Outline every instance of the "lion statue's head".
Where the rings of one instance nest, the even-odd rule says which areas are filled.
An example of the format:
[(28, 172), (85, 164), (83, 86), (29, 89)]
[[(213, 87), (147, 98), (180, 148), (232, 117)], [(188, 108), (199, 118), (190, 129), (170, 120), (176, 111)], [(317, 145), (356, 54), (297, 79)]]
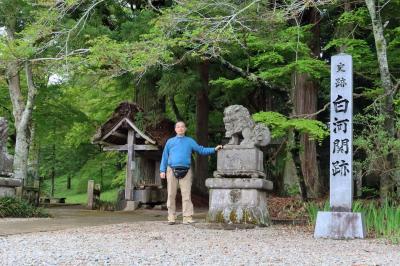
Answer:
[(252, 119), (248, 110), (244, 107), (240, 105), (232, 105), (225, 108), (223, 121), (225, 126), (226, 131), (225, 136), (229, 138), (236, 134), (238, 134), (242, 132), (245, 128), (248, 128), (253, 129), (255, 125), (254, 121)]

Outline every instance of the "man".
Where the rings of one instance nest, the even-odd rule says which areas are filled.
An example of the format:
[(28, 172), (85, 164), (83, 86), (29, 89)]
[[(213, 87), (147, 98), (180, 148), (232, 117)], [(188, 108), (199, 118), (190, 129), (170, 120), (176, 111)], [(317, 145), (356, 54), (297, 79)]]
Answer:
[[(183, 224), (190, 224), (195, 222), (192, 217), (193, 213), (193, 205), (191, 201), (192, 169), (190, 168), (191, 162), (191, 155), (193, 151), (201, 155), (210, 155), (223, 148), (221, 144), (214, 148), (209, 147), (209, 148), (198, 145), (192, 138), (185, 136), (186, 128), (185, 123), (179, 120), (175, 125), (176, 136), (169, 139), (165, 145), (160, 166), (160, 176), (162, 179), (167, 178), (168, 197), (167, 201), (168, 215), (168, 223), (171, 225), (175, 224), (176, 220), (176, 197), (178, 182), (181, 190), (182, 198)], [(182, 177), (178, 178), (179, 173), (178, 172), (179, 169), (183, 169)]]

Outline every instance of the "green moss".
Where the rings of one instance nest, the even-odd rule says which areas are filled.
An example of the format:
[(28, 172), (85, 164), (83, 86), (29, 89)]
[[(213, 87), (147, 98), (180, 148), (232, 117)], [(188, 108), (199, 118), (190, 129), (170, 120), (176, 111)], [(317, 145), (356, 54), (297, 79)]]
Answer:
[(234, 210), (232, 210), (230, 214), (230, 221), (233, 223), (237, 223), (237, 218), (236, 211)]
[(225, 221), (224, 216), (222, 211), (220, 211), (216, 214), (215, 218), (215, 222), (220, 223), (224, 223)]
[(243, 213), (243, 221), (244, 223), (255, 224), (259, 224), (259, 221), (254, 217), (250, 211), (246, 210), (244, 210)]
[[(234, 224), (246, 224), (261, 225), (265, 224), (268, 225), (268, 221), (264, 221), (263, 217), (258, 218), (254, 216), (252, 211), (248, 209), (243, 210), (243, 214), (240, 220), (237, 213), (237, 209), (231, 211), (229, 214), (229, 221)], [(217, 213), (213, 215), (209, 214), (207, 217), (207, 222), (216, 223), (226, 223), (223, 211), (218, 211)]]

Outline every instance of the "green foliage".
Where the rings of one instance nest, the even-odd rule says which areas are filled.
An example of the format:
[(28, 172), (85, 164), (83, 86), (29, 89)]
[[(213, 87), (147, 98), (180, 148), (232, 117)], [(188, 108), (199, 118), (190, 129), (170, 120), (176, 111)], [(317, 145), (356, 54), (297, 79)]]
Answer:
[(376, 67), (377, 63), (375, 53), (371, 50), (370, 45), (365, 39), (363, 39), (337, 38), (339, 39), (334, 39), (329, 42), (324, 48), (324, 50), (328, 50), (334, 48), (337, 50), (342, 47), (344, 47), (344, 52), (351, 55), (353, 59), (354, 71), (363, 75), (367, 75), (368, 76), (372, 75), (375, 79), (379, 73), (379, 69)]
[(337, 21), (340, 26), (347, 25), (356, 25), (364, 28), (369, 26), (370, 20), (368, 11), (366, 7), (360, 7), (354, 9), (350, 11), (346, 11), (341, 14)]
[(219, 94), (218, 100), (225, 103), (231, 103), (240, 102), (244, 101), (244, 99), (250, 92), (254, 90), (254, 84), (247, 80), (240, 77), (232, 79), (230, 79), (223, 77), (218, 78), (210, 81), (210, 84), (215, 91), (212, 91), (211, 94), (213, 96)]
[(79, 182), (77, 192), (80, 193), (85, 192), (86, 190), (88, 180), (94, 179), (96, 183), (101, 183), (104, 190), (110, 190), (112, 182), (114, 178), (118, 178), (121, 174), (120, 172), (125, 172), (124, 170), (120, 170), (115, 166), (119, 159), (118, 152), (108, 152), (106, 153), (100, 153), (95, 157), (87, 161), (79, 170), (76, 174), (79, 178)]
[(274, 138), (279, 138), (287, 135), (290, 129), (294, 129), (300, 133), (306, 133), (310, 135), (310, 138), (320, 141), (329, 136), (329, 132), (326, 126), (321, 122), (317, 120), (309, 119), (289, 119), (283, 115), (275, 112), (260, 112), (253, 115), (253, 119), (257, 122), (261, 122), (265, 124), (270, 127), (272, 136)]
[(365, 174), (376, 174), (381, 175), (385, 173), (391, 173), (393, 176), (396, 169), (390, 169), (387, 162), (387, 156), (390, 154), (399, 154), (400, 150), (400, 140), (397, 138), (391, 137), (387, 131), (383, 130), (385, 121), (385, 116), (374, 111), (370, 113), (356, 115), (354, 118), (355, 123), (360, 126), (361, 130), (358, 134), (356, 134), (353, 141), (353, 145), (357, 148), (356, 152), (362, 152), (363, 156), (362, 160), (357, 160), (354, 162), (356, 167), (363, 170)]
[(287, 195), (292, 197), (295, 196), (300, 195), (301, 191), (300, 192), (300, 188), (298, 184), (294, 184), (290, 186), (285, 185), (284, 191), (288, 194)]
[(387, 239), (396, 244), (400, 243), (400, 207), (395, 202), (389, 202), (387, 200), (380, 204), (373, 201), (369, 202), (355, 201), (353, 205), (353, 212), (362, 212), (364, 215), (366, 228), (369, 234), (376, 237), (383, 237)]
[(283, 115), (279, 113), (273, 112), (261, 112), (259, 113), (253, 114), (253, 119), (257, 122), (261, 122), (267, 125), (271, 131), (271, 134), (272, 138), (279, 138), (285, 136), (287, 133), (287, 123), (288, 119)]
[(26, 201), (17, 199), (12, 197), (3, 197), (1, 198), (0, 199), (0, 218), (11, 217), (19, 217), (23, 218), (34, 217), (49, 217), (49, 214), (42, 208), (38, 208), (30, 204)]
[[(91, 138), (99, 126), (106, 120), (121, 101), (134, 99), (140, 101), (147, 92), (151, 92), (149, 110), (155, 110), (158, 104), (165, 104), (166, 114), (150, 111), (137, 116), (137, 124), (143, 129), (163, 116), (176, 120), (172, 104), (172, 99), (183, 119), (188, 122), (188, 135), (194, 135), (196, 120), (196, 93), (205, 86), (198, 71), (202, 63), (208, 62), (209, 82), (208, 87), (210, 140), (218, 144), (223, 136), (222, 112), (225, 107), (232, 104), (241, 104), (249, 108), (257, 121), (269, 125), (273, 138), (281, 138), (294, 130), (300, 133), (307, 133), (314, 139), (320, 141), (329, 135), (325, 126), (321, 121), (288, 117), (292, 107), (285, 104), (292, 97), (294, 73), (306, 73), (310, 79), (319, 82), (319, 100), (329, 98), (329, 57), (341, 50), (353, 56), (355, 74), (354, 79), (355, 92), (361, 97), (355, 98), (355, 111), (363, 114), (355, 119), (355, 144), (362, 159), (356, 157), (356, 166), (369, 174), (387, 171), (383, 158), (390, 152), (400, 153), (398, 139), (389, 137), (383, 128), (385, 119), (381, 114), (383, 92), (369, 14), (364, 5), (352, 5), (351, 10), (343, 10), (343, 6), (336, 1), (325, 4), (318, 25), (310, 23), (309, 12), (295, 14), (285, 5), (274, 5), (260, 1), (253, 2), (226, 0), (192, 0), (175, 2), (165, 1), (159, 6), (163, 13), (157, 13), (142, 0), (142, 8), (130, 9), (126, 1), (103, 1), (90, 10), (88, 17), (82, 17), (93, 3), (89, 1), (68, 0), (56, 9), (54, 3), (20, 0), (10, 1), (0, 1), (0, 28), (7, 25), (15, 28), (15, 40), (0, 36), (0, 73), (5, 74), (8, 60), (17, 60), (22, 66), (25, 60), (34, 59), (34, 81), (39, 90), (32, 122), (36, 131), (35, 143), (39, 144), (40, 173), (47, 181), (53, 173), (63, 182), (68, 175), (73, 176), (78, 193), (85, 190), (87, 179), (97, 178), (102, 164), (105, 170), (103, 180), (105, 188), (124, 186), (124, 173), (120, 166), (124, 164), (123, 155), (102, 156), (97, 146), (91, 145)], [(399, 80), (400, 56), (400, 31), (398, 15), (399, 1), (388, 1), (379, 12), (385, 27), (385, 36), (387, 40), (389, 67), (394, 81)], [(0, 115), (7, 117), (10, 122), (10, 150), (12, 152), (15, 138), (14, 120), (5, 75), (0, 75)], [(315, 44), (314, 35), (317, 26), (321, 28), (319, 40), (324, 49), (320, 54), (310, 48)], [(48, 86), (47, 80), (53, 73), (63, 77), (61, 84)], [(396, 127), (400, 126), (397, 116), (400, 112), (400, 99), (394, 98)], [(23, 98), (26, 93), (26, 81), (20, 71)], [(63, 57), (66, 52), (86, 51), (78, 56)], [(375, 101), (380, 103), (372, 108), (363, 108)], [(259, 112), (271, 104), (272, 112)], [(279, 158), (276, 165), (284, 164), (284, 158)], [(261, 84), (260, 79), (269, 85)], [(272, 103), (266, 104), (266, 98)]]
[(306, 209), (308, 214), (309, 222), (310, 225), (315, 225), (317, 217), (318, 211), (330, 211), (330, 207), (329, 202), (330, 201), (318, 202), (311, 201), (306, 203)]
[[(85, 194), (87, 190), (87, 184), (88, 180), (95, 180), (95, 183), (101, 184), (102, 191), (107, 191), (114, 188), (115, 179), (117, 179), (122, 176), (125, 177), (125, 169), (124, 165), (126, 158), (121, 154), (117, 152), (106, 152), (99, 153), (90, 156), (86, 156), (86, 161), (81, 165), (70, 172), (63, 173), (57, 169), (55, 181), (55, 190), (56, 196), (70, 197), (76, 195), (84, 193)], [(50, 195), (50, 185), (51, 179), (50, 177), (46, 177), (42, 190), (46, 194)], [(71, 176), (71, 190), (67, 190), (67, 178)], [(64, 164), (68, 166), (68, 163)]]
[(126, 172), (127, 171), (119, 171), (115, 177), (113, 179), (111, 183), (111, 187), (114, 188), (120, 188), (125, 186)]

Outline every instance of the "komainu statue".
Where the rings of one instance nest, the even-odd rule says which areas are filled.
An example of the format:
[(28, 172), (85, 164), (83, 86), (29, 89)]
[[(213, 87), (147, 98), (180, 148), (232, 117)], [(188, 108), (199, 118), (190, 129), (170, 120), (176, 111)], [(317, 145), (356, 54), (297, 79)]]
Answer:
[(0, 176), (10, 176), (12, 175), (13, 167), (13, 156), (9, 155), (7, 151), (8, 128), (8, 123), (6, 119), (2, 117), (0, 117)]
[(213, 174), (214, 178), (208, 178), (206, 181), (206, 186), (209, 190), (210, 195), (209, 208), (207, 219), (210, 223), (235, 224), (254, 224), (265, 226), (270, 224), (270, 220), (267, 205), (267, 191), (273, 190), (273, 185), (272, 181), (266, 179), (266, 175), (264, 171), (264, 156), (263, 151), (259, 148), (269, 144), (271, 140), (271, 136), (268, 127), (262, 124), (258, 124), (252, 119), (248, 110), (244, 107), (240, 105), (233, 105), (225, 108), (223, 121), (225, 125), (226, 132), (225, 136), (229, 138), (229, 142), (217, 153), (217, 168)]
[(271, 140), (271, 135), (268, 127), (262, 124), (256, 124), (250, 115), (249, 111), (244, 107), (240, 105), (232, 105), (225, 108), (223, 121), (226, 129), (225, 137), (229, 138), (229, 142), (224, 147), (217, 155), (217, 169), (214, 173), (214, 177), (248, 177), (255, 178), (260, 177), (264, 178), (265, 176), (263, 165), (263, 152), (258, 148), (268, 145)]
[(270, 143), (271, 137), (268, 127), (262, 124), (256, 124), (251, 117), (249, 111), (244, 107), (240, 105), (232, 105), (224, 109), (224, 117), (223, 119), (226, 131), (225, 136), (230, 139), (227, 145), (238, 145), (250, 147), (258, 146), (259, 147), (268, 145)]

